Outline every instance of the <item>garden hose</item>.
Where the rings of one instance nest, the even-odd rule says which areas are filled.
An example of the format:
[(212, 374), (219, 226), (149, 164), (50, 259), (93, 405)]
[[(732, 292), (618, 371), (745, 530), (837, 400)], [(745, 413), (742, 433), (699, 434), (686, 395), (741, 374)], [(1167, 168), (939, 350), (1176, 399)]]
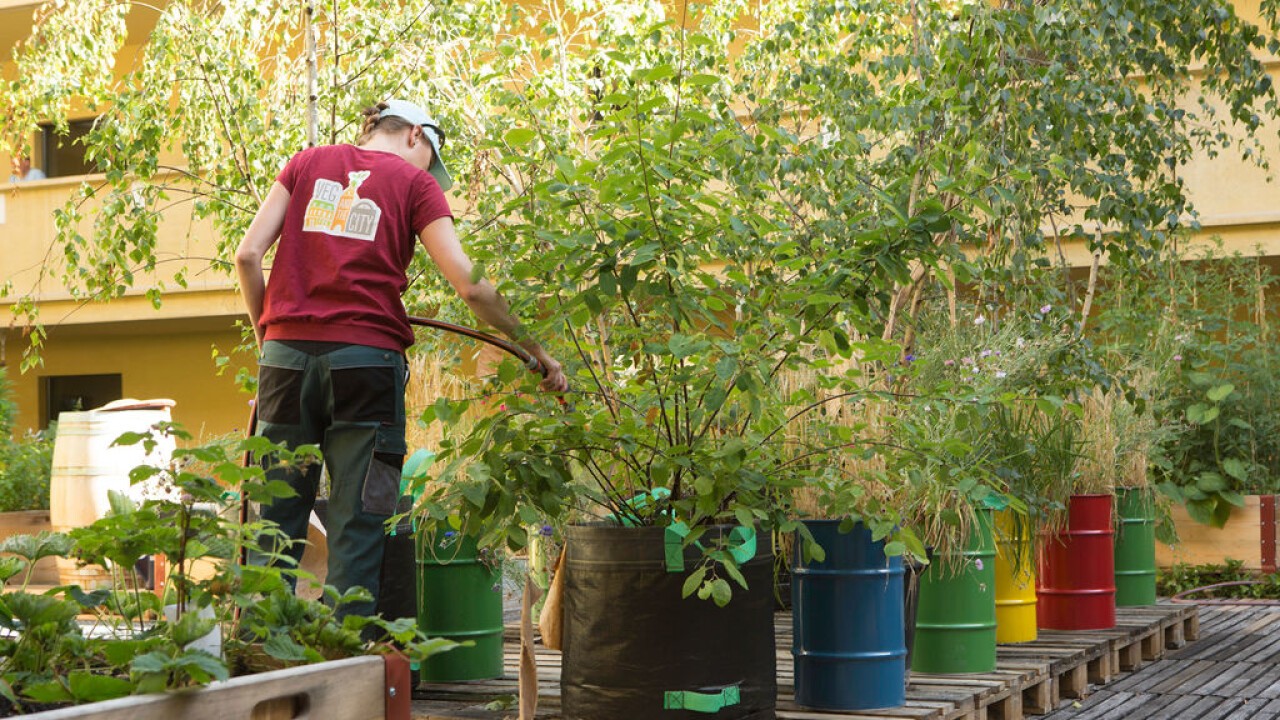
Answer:
[(498, 348), (512, 355), (521, 361), (528, 370), (536, 372), (545, 377), (548, 372), (535, 357), (522, 347), (514, 343), (474, 329), (438, 320), (414, 316), (409, 316), (408, 320), (411, 325), (433, 328), (475, 339)]

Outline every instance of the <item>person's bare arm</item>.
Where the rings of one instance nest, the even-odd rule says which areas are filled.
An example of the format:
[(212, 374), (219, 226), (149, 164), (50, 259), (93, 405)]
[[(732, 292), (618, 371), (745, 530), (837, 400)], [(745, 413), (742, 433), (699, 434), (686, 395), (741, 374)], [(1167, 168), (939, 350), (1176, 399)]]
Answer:
[(277, 181), (271, 188), (258, 211), (236, 252), (236, 267), (242, 294), (259, 346), (263, 344), (263, 329), (260, 324), (266, 288), (263, 267), (263, 260), (266, 254), (279, 238), (290, 197), (289, 191)]
[(434, 221), (421, 231), (420, 240), (434, 262), (457, 293), (479, 319), (510, 337), (531, 353), (547, 371), (541, 387), (558, 393), (567, 389), (567, 380), (559, 363), (544, 350), (541, 345), (523, 333), (519, 321), (510, 312), (508, 305), (491, 283), (482, 278), (473, 280), (474, 265), (461, 246), (451, 218), (445, 217)]

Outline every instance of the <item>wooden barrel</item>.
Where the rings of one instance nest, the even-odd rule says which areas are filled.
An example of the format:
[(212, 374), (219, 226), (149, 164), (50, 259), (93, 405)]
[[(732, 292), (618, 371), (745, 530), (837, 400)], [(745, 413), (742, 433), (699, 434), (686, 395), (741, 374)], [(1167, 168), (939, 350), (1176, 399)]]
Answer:
[[(143, 463), (162, 467), (169, 462), (174, 445), (171, 438), (157, 436), (158, 444), (149, 455), (142, 444), (112, 445), (125, 432), (145, 432), (156, 423), (170, 421), (172, 401), (119, 401), (91, 411), (60, 413), (52, 458), (50, 489), (50, 517), (53, 530), (63, 532), (89, 525), (110, 512), (108, 492), (115, 490), (134, 496), (129, 479), (129, 471)], [(103, 567), (92, 565), (80, 566), (75, 559), (59, 558), (57, 562), (59, 584), (76, 584), (87, 590), (110, 585), (110, 572)]]

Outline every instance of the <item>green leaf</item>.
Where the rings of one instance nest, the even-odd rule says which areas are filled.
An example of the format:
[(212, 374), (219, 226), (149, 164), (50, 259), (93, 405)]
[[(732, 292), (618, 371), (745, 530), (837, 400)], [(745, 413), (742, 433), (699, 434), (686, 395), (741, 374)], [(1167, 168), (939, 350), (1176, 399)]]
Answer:
[(1247, 467), (1244, 462), (1237, 458), (1226, 458), (1221, 464), (1224, 471), (1232, 477), (1243, 482), (1248, 480), (1248, 472)]
[(744, 589), (749, 589), (747, 581), (745, 577), (735, 563), (731, 561), (723, 563), (723, 566), (727, 574)]
[(504, 134), (504, 141), (515, 148), (522, 148), (528, 144), (537, 137), (537, 133), (534, 129), (520, 127), (511, 129)]
[(1210, 525), (1217, 528), (1223, 528), (1228, 520), (1231, 512), (1231, 505), (1221, 500), (1214, 501), (1211, 513)]
[(815, 541), (806, 541), (805, 547), (807, 556), (808, 555), (812, 562), (820, 563), (825, 562), (825, 550)]
[(738, 365), (737, 358), (730, 356), (724, 356), (716, 364), (715, 368), (716, 376), (723, 381), (727, 381), (733, 377), (737, 370)]
[(1196, 486), (1202, 491), (1206, 493), (1215, 493), (1228, 489), (1228, 484), (1225, 478), (1218, 473), (1210, 472), (1203, 472), (1197, 477)]
[(723, 578), (717, 578), (710, 583), (711, 587), (711, 597), (717, 606), (722, 607), (726, 606), (730, 601), (732, 597), (732, 590), (727, 581)]
[(669, 63), (664, 63), (653, 68), (646, 72), (641, 79), (645, 82), (655, 82), (675, 76), (677, 72), (675, 66)]
[(143, 642), (136, 640), (127, 640), (113, 639), (105, 642), (102, 646), (102, 651), (109, 664), (122, 667), (128, 666), (133, 658), (139, 655), (139, 651), (143, 646)]
[(197, 649), (185, 650), (177, 659), (189, 672), (193, 669), (197, 670), (209, 679), (223, 681), (231, 676), (225, 663), (220, 659), (203, 650)]
[(71, 694), (77, 703), (86, 703), (102, 701), (130, 695), (133, 690), (133, 684), (126, 679), (83, 671), (72, 671), (67, 678)]
[(73, 542), (69, 536), (63, 533), (44, 531), (34, 535), (17, 535), (6, 538), (0, 544), (0, 553), (11, 553), (22, 557), (33, 563), (45, 557), (69, 557), (73, 548)]
[(4, 583), (21, 572), (28, 566), (27, 561), (21, 558), (12, 556), (0, 557), (0, 584)]
[(1210, 500), (1192, 500), (1185, 504), (1186, 509), (1190, 517), (1197, 522), (1206, 525), (1212, 525), (1212, 512), (1214, 508), (1214, 501)]
[(1219, 403), (1235, 391), (1234, 385), (1229, 383), (1216, 386), (1205, 393), (1209, 400), (1215, 403)]
[(54, 680), (27, 685), (23, 690), (23, 695), (37, 702), (51, 704), (69, 702), (74, 699), (70, 691), (59, 682)]
[(161, 651), (157, 650), (134, 658), (130, 668), (135, 672), (144, 673), (161, 673), (166, 671), (170, 667), (171, 659), (168, 655)]
[(68, 590), (68, 595), (80, 605), (83, 609), (90, 609), (98, 607), (104, 604), (111, 596), (112, 592), (108, 589), (102, 589), (87, 593), (82, 590), (79, 586), (71, 586)]
[(683, 584), (682, 591), (682, 597), (686, 598), (693, 594), (701, 585), (704, 578), (707, 572), (707, 566), (702, 566), (690, 573)]
[(1219, 493), (1220, 499), (1236, 507), (1244, 508), (1246, 504), (1246, 498), (1240, 493), (1233, 491), (1223, 491)]
[(193, 610), (189, 610), (176, 622), (169, 625), (171, 637), (174, 643), (181, 648), (208, 635), (217, 625), (216, 618), (201, 617), (199, 613)]
[(296, 642), (286, 633), (274, 633), (263, 645), (264, 652), (273, 657), (288, 662), (302, 662), (306, 660), (307, 656), (304, 648)]
[(1185, 414), (1188, 422), (1195, 424), (1201, 424), (1204, 422), (1203, 418), (1208, 406), (1198, 403), (1187, 407)]

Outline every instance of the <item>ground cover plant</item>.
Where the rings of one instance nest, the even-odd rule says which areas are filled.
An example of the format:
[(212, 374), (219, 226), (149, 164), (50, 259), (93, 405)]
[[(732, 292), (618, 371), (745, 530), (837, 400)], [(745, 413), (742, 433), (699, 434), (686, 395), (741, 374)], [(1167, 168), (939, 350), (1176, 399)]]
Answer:
[(1280, 600), (1280, 576), (1275, 573), (1268, 574), (1244, 568), (1242, 561), (1227, 558), (1224, 563), (1215, 563), (1196, 565), (1177, 563), (1167, 569), (1162, 569), (1157, 576), (1157, 591), (1159, 595), (1168, 597), (1180, 593), (1221, 583), (1240, 583), (1192, 594), (1187, 598), (1192, 601), (1205, 598), (1255, 599)]

